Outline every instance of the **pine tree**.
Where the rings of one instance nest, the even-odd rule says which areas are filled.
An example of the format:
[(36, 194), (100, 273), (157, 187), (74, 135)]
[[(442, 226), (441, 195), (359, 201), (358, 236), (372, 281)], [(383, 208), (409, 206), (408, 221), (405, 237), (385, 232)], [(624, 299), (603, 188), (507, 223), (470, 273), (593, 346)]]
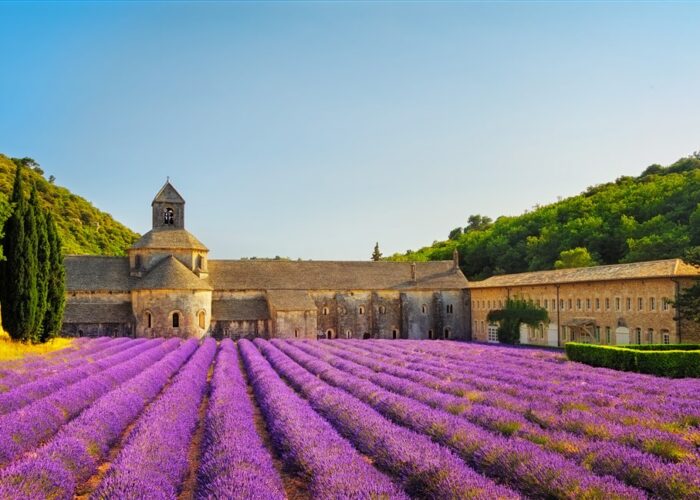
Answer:
[(33, 340), (40, 341), (43, 335), (42, 331), (44, 320), (44, 316), (47, 309), (47, 298), (49, 282), (50, 262), (50, 254), (51, 250), (47, 232), (46, 219), (43, 210), (39, 204), (38, 196), (36, 188), (36, 184), (33, 184), (29, 202), (29, 209), (33, 210), (37, 229), (37, 310), (33, 332)]
[(380, 252), (378, 242), (376, 242), (374, 248), (371, 258), (374, 261), (378, 261), (382, 258), (382, 253)]
[(36, 273), (36, 224), (31, 210), (27, 207), (22, 188), (22, 165), (17, 165), (11, 200), (13, 208), (12, 214), (6, 223), (3, 245), (6, 259), (3, 263), (2, 270), (2, 279), (0, 287), (0, 300), (2, 300), (2, 319), (4, 328), (14, 340), (31, 340), (36, 318), (37, 298)]
[(47, 236), (50, 250), (49, 254), (50, 260), (49, 266), (47, 296), (47, 307), (43, 321), (41, 340), (42, 342), (46, 341), (55, 336), (60, 332), (62, 323), (65, 300), (65, 270), (63, 261), (62, 244), (55, 224), (53, 218), (50, 213), (46, 213), (46, 220)]

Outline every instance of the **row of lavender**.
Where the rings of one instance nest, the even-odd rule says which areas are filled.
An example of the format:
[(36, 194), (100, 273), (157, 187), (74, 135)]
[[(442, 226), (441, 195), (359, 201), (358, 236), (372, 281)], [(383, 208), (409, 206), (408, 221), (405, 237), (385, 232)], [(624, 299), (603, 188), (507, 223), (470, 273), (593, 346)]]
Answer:
[[(392, 350), (392, 357), (384, 357), (384, 361), (378, 361), (372, 351), (378, 348), (363, 342), (361, 353), (353, 353), (354, 348), (348, 343), (336, 349), (337, 344), (327, 344), (324, 349), (308, 344), (275, 343), (298, 362), (328, 382), (343, 388), (372, 405), (388, 416), (410, 427), (423, 431), (456, 450), (477, 469), (505, 481), (524, 492), (535, 495), (560, 489), (561, 494), (574, 491), (580, 496), (581, 480), (588, 478), (591, 482), (587, 490), (596, 492), (595, 476), (599, 476), (610, 486), (619, 487), (620, 483), (605, 475), (614, 476), (617, 480), (642, 488), (656, 496), (672, 498), (700, 495), (700, 476), (692, 453), (688, 459), (686, 455), (674, 462), (634, 448), (601, 439), (587, 439), (567, 432), (534, 425), (512, 411), (477, 403), (470, 403), (469, 399), (480, 401), (480, 393), (471, 392), (459, 381), (471, 376), (457, 368), (432, 377), (421, 371), (394, 367), (400, 357), (397, 344), (385, 348)], [(527, 479), (534, 477), (526, 469), (545, 470), (548, 462), (557, 472), (544, 480), (538, 478), (535, 484), (527, 485)], [(498, 455), (506, 467), (492, 470), (493, 463), (483, 463), (483, 454)], [(384, 400), (378, 405), (372, 401), (379, 392)], [(540, 393), (539, 401), (547, 401), (547, 393)]]
[[(274, 447), (287, 472), (295, 475), (314, 498), (347, 497), (516, 498), (520, 496), (559, 498), (590, 497), (595, 498), (700, 497), (693, 415), (697, 399), (686, 382), (680, 382), (680, 398), (667, 389), (644, 388), (652, 403), (648, 410), (653, 425), (643, 425), (644, 417), (626, 421), (631, 399), (618, 386), (619, 401), (607, 396), (615, 375), (601, 370), (595, 378), (550, 354), (451, 343), (350, 341), (324, 342), (258, 341), (222, 342), (216, 357), (194, 492), (195, 498), (285, 498), (284, 486), (268, 447)], [(176, 498), (193, 466), (188, 460), (216, 346), (210, 339), (195, 351), (197, 342), (160, 341), (128, 342), (114, 355), (106, 343), (90, 352), (102, 367), (82, 380), (56, 379), (58, 398), (33, 389), (33, 397), (0, 417), (0, 463), (10, 464), (0, 471), (0, 498), (71, 498), (98, 469), (130, 424), (137, 423), (93, 495), (97, 498)], [(590, 408), (605, 409), (594, 423), (607, 425), (602, 434), (588, 435), (585, 425), (566, 426), (578, 412), (588, 413)], [(267, 428), (257, 431), (247, 377)], [(574, 391), (560, 386), (583, 379), (591, 391)], [(657, 379), (633, 379), (618, 382), (642, 387)], [(37, 412), (47, 409), (57, 412), (43, 424)], [(66, 355), (66, 372), (83, 368)], [(671, 405), (667, 419), (663, 421), (662, 405)], [(265, 447), (261, 435), (268, 432), (271, 446)]]

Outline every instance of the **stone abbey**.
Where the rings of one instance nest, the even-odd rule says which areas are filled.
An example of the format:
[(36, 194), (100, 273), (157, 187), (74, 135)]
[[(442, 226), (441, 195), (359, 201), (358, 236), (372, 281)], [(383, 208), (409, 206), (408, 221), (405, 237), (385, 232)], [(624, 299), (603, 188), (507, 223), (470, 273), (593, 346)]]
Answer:
[(418, 262), (239, 260), (208, 260), (208, 248), (185, 229), (185, 201), (168, 181), (152, 201), (152, 230), (141, 237), (128, 251), (128, 257), (66, 256), (67, 298), (63, 334), (71, 336), (161, 336), (234, 338), (326, 338), (449, 339), (497, 342), (497, 325), (487, 322), (488, 311), (502, 308), (507, 298), (519, 297), (533, 300), (548, 311), (550, 321), (539, 329), (522, 328), (520, 343), (559, 347), (572, 340), (609, 344), (700, 342), (699, 325), (680, 319), (672, 305), (680, 290), (698, 279), (700, 271), (678, 259), (495, 276), (480, 282), (468, 282), (459, 268), (456, 253), (451, 261)]
[(66, 256), (67, 295), (63, 334), (71, 336), (91, 336), (104, 335), (149, 337), (162, 336), (201, 337), (209, 334), (216, 337), (347, 338), (433, 338), (468, 339), (469, 317), (468, 283), (454, 259), (450, 261), (413, 263), (385, 262), (250, 260), (208, 260), (208, 248), (185, 229), (185, 200), (169, 182), (165, 183), (152, 202), (152, 230), (141, 237), (128, 251), (128, 257)]

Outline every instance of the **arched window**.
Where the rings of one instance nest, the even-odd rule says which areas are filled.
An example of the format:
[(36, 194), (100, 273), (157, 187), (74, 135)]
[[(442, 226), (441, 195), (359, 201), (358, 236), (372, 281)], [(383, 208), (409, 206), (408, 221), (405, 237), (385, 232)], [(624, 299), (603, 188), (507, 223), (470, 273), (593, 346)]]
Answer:
[(172, 316), (172, 327), (175, 328), (179, 328), (179, 319), (180, 317), (178, 312), (174, 312)]
[(429, 339), (433, 339), (433, 331), (432, 329), (428, 331), (428, 337)]
[(446, 313), (448, 314), (452, 314), (453, 312), (453, 306), (452, 304), (448, 304), (446, 307)]
[(294, 333), (295, 338), (299, 338), (298, 337), (299, 332), (297, 328), (296, 330), (295, 328)]
[(360, 315), (364, 315), (365, 314), (365, 310), (364, 306), (360, 306), (359, 309), (359, 313)]
[(348, 339), (352, 338), (352, 331), (348, 329), (347, 331), (346, 329), (345, 335), (346, 333), (346, 338)]
[(333, 339), (334, 337), (334, 333), (332, 329), (328, 329), (326, 333), (328, 339)]
[(653, 328), (649, 328), (651, 329), (648, 329), (648, 342), (649, 344), (653, 344), (654, 333), (654, 329)]
[(450, 328), (445, 328), (444, 331), (444, 337), (445, 339), (449, 339), (450, 333)]
[(397, 339), (398, 335), (398, 331), (397, 329), (393, 329), (392, 332), (392, 337), (393, 339)]
[(146, 320), (147, 328), (152, 328), (152, 315), (150, 311), (149, 311), (147, 312), (146, 313)]
[(329, 308), (325, 306), (324, 306), (322, 310), (322, 314), (325, 315), (329, 315)]
[(165, 225), (173, 225), (174, 223), (174, 212), (172, 208), (166, 208), (164, 211), (163, 217), (164, 217), (163, 221)]
[(422, 314), (426, 314), (427, 312), (427, 305), (423, 304), (421, 308)]
[(205, 327), (205, 323), (206, 315), (205, 311), (200, 311), (198, 314), (198, 320), (199, 328), (204, 329)]
[(381, 314), (385, 314), (386, 312), (386, 307), (383, 305), (382, 304), (379, 308), (379, 313)]

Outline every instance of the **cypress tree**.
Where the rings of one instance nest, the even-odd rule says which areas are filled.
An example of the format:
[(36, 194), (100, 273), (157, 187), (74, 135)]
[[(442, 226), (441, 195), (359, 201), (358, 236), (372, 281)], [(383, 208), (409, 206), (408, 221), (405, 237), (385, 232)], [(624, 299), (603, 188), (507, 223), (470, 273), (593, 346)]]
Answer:
[(63, 261), (62, 244), (54, 221), (50, 213), (46, 213), (46, 220), (47, 236), (50, 250), (49, 255), (50, 259), (49, 264), (47, 296), (47, 306), (43, 321), (41, 341), (44, 342), (55, 336), (60, 332), (62, 323), (65, 300), (65, 269)]
[(38, 257), (38, 224), (36, 211), (32, 205), (33, 202), (30, 197), (30, 201), (26, 206), (24, 213), (24, 223), (27, 252), (24, 257), (27, 262), (27, 270), (26, 281), (28, 289), (27, 320), (26, 331), (24, 340), (35, 342), (38, 341), (38, 325), (37, 321), (39, 313), (39, 292), (37, 284), (37, 280), (39, 272)]
[(36, 341), (40, 341), (43, 336), (42, 329), (47, 308), (47, 298), (49, 282), (50, 262), (50, 249), (44, 212), (39, 203), (36, 185), (33, 183), (29, 203), (29, 209), (33, 210), (37, 229), (37, 308), (33, 338)]
[(3, 270), (1, 291), (3, 327), (14, 340), (30, 340), (35, 326), (37, 299), (36, 274), (36, 224), (34, 218), (25, 201), (22, 186), (22, 165), (17, 165), (11, 201), (13, 207), (12, 214), (6, 223), (3, 245), (6, 259), (3, 263)]

